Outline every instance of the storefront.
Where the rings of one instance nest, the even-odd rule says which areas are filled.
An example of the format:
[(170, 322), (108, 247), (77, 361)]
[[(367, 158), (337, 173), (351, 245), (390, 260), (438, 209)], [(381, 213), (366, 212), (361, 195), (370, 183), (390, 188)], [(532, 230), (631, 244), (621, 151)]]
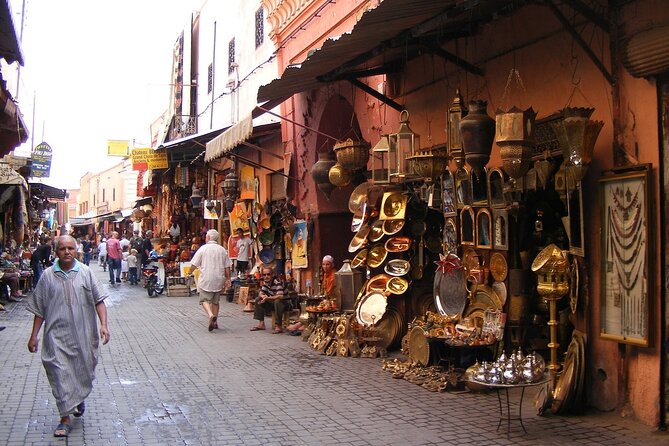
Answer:
[[(490, 334), (508, 350), (539, 351), (554, 376), (553, 387), (569, 395), (554, 394), (558, 413), (591, 405), (606, 410), (631, 408), (638, 418), (651, 425), (665, 425), (664, 386), (660, 363), (665, 353), (662, 310), (665, 297), (661, 280), (651, 266), (663, 264), (659, 252), (660, 216), (649, 210), (659, 202), (658, 86), (630, 76), (620, 63), (621, 32), (643, 27), (644, 17), (651, 17), (651, 5), (637, 3), (614, 12), (622, 23), (608, 21), (615, 14), (555, 4), (519, 6), (512, 2), (493, 2), (484, 5), (450, 2), (386, 0), (374, 9), (356, 16), (356, 24), (305, 57), (309, 36), (286, 32), (282, 58), (288, 66), (281, 78), (259, 89), (260, 102), (292, 94), (281, 111), (308, 128), (282, 125), (282, 139), (293, 144), (296, 163), (298, 214), (316, 221), (308, 260), (314, 266), (325, 253), (357, 262), (368, 279), (354, 309), (364, 337), (389, 339), (388, 348), (409, 333), (423, 349), (436, 338), (442, 343), (484, 343)], [(348, 139), (371, 147), (366, 168), (344, 169), (336, 146)], [(329, 350), (336, 337), (325, 333), (316, 345)], [(386, 221), (403, 220), (405, 225), (396, 233), (386, 230)], [(415, 145), (404, 144), (402, 120), (408, 125)], [(334, 331), (348, 332), (340, 321), (330, 320)], [(580, 37), (585, 26), (596, 45)], [(597, 45), (607, 49), (602, 57), (591, 48)], [(393, 333), (378, 336), (379, 326)], [(333, 16), (344, 13), (331, 4)], [(340, 231), (352, 223), (353, 232)]]

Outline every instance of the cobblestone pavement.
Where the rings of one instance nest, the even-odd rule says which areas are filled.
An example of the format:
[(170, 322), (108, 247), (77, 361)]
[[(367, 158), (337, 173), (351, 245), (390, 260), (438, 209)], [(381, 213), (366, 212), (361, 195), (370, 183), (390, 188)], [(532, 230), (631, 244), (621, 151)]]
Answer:
[[(143, 288), (125, 283), (113, 289), (108, 300), (111, 342), (102, 348), (94, 389), (87, 401), (87, 413), (80, 419), (74, 419), (74, 428), (68, 439), (54, 439), (52, 433), (59, 416), (38, 354), (29, 354), (26, 347), (33, 319), (22, 302), (9, 304), (0, 315), (0, 325), (8, 327), (0, 333), (0, 384), (3, 403), (0, 407), (0, 444), (17, 445), (73, 444), (98, 445), (401, 445), (599, 445), (669, 444), (669, 437), (640, 424), (611, 414), (580, 416), (536, 416), (532, 405), (533, 397), (527, 397), (523, 413), (526, 435), (513, 421), (511, 433), (497, 432), (498, 404), (495, 394), (433, 393), (403, 380), (396, 380), (381, 368), (380, 359), (326, 357), (316, 353), (297, 337), (249, 331), (253, 321), (240, 305), (222, 302), (219, 329), (209, 334), (204, 315), (195, 296), (149, 298)], [(107, 276), (95, 265), (99, 278), (106, 284)]]

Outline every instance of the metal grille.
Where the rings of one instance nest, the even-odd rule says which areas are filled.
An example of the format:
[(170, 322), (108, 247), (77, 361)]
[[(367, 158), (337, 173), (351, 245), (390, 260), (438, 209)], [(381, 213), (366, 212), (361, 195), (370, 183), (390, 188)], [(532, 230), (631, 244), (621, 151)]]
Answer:
[(263, 42), (264, 40), (264, 14), (262, 6), (256, 11), (255, 18), (255, 45), (257, 49)]
[(207, 93), (209, 94), (212, 92), (213, 88), (213, 64), (210, 63), (208, 66), (208, 74)]

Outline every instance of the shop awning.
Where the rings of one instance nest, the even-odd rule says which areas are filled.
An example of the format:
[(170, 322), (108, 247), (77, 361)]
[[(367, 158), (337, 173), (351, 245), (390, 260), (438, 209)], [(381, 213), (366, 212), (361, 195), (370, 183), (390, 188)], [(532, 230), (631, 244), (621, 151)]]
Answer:
[(153, 197), (146, 197), (136, 200), (133, 208), (134, 209), (138, 208), (141, 206), (148, 204), (152, 204)]
[(9, 65), (16, 61), (22, 66), (24, 65), (23, 56), (14, 26), (11, 8), (9, 0), (0, 0), (0, 57), (6, 60)]
[[(326, 83), (342, 80), (349, 80), (361, 88), (368, 87), (358, 82), (358, 78), (382, 74), (401, 69), (401, 64), (428, 51), (467, 70), (480, 74), (481, 70), (456, 56), (441, 49), (441, 45), (449, 40), (475, 33), (478, 24), (490, 21), (495, 17), (512, 11), (514, 2), (509, 0), (470, 1), (456, 0), (384, 0), (374, 9), (366, 11), (351, 31), (340, 36), (327, 39), (320, 49), (313, 52), (301, 63), (290, 65), (285, 69), (281, 77), (259, 88), (257, 100), (260, 102), (319, 88)], [(376, 90), (369, 88), (369, 94), (382, 96)], [(400, 105), (386, 98), (396, 108)]]
[(191, 162), (197, 158), (203, 152), (210, 141), (220, 135), (228, 129), (227, 127), (203, 133), (194, 134), (186, 137), (175, 140), (162, 143), (157, 147), (157, 151), (163, 149), (167, 152), (170, 165), (186, 162)]
[(208, 162), (220, 157), (235, 147), (241, 142), (247, 140), (253, 132), (253, 120), (250, 114), (239, 122), (233, 125), (217, 137), (206, 144), (205, 162)]
[(57, 188), (41, 183), (29, 183), (30, 187), (31, 194), (54, 200), (64, 201), (67, 197), (67, 193), (66, 189), (61, 189)]

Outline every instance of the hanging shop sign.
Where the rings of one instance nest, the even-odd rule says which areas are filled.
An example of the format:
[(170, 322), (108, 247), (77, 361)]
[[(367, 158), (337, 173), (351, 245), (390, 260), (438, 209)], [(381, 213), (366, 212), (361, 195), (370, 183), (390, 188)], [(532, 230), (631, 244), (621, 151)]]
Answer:
[(163, 151), (159, 152), (149, 148), (141, 148), (137, 149), (133, 149), (131, 153), (132, 170), (164, 169), (168, 169), (168, 164), (167, 153)]
[(52, 157), (52, 148), (45, 142), (40, 142), (32, 151), (31, 155), (32, 161), (31, 176), (34, 178), (46, 178), (50, 176), (50, 169)]
[(126, 140), (107, 140), (107, 156), (114, 156), (127, 157), (129, 153), (130, 141)]

